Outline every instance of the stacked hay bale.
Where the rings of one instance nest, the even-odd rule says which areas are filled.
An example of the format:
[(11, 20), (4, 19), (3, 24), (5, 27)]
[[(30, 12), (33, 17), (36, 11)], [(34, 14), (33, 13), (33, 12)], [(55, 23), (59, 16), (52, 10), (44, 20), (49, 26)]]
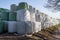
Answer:
[(30, 15), (30, 20), (32, 23), (32, 27), (31, 25), (32, 29), (31, 28), (33, 34), (35, 31), (35, 13), (36, 11), (34, 7), (33, 9), (33, 7), (29, 5), (29, 9)]
[(16, 16), (17, 16), (16, 12), (10, 12), (9, 15), (8, 27), (8, 33), (16, 33), (16, 26), (17, 28), (16, 23), (17, 23), (16, 20), (17, 19)]
[(32, 33), (36, 32), (41, 31), (41, 22), (40, 15), (39, 11), (34, 8), (26, 3), (22, 2), (24, 3), (20, 3), (17, 10), (17, 33), (21, 34)]
[(10, 12), (9, 15), (9, 21), (16, 21), (17, 20), (16, 15), (17, 17), (17, 13), (15, 12)]
[(16, 29), (17, 25), (16, 27), (16, 21), (9, 21), (8, 24), (8, 33), (16, 33)]
[(8, 33), (16, 33), (17, 31), (16, 27), (17, 27), (16, 25), (17, 21), (16, 23), (17, 20), (16, 15), (17, 17), (16, 9), (17, 11), (17, 6), (14, 4), (12, 4), (10, 9), (9, 16), (8, 27)]
[[(1, 34), (3, 31), (3, 27), (6, 33), (8, 30), (8, 33), (14, 33), (23, 34), (27, 34), (37, 32), (42, 30), (40, 29), (44, 29), (48, 27), (48, 28), (54, 25), (56, 25), (57, 22), (58, 21), (52, 18), (51, 20), (51, 17), (50, 17), (45, 14), (40, 12), (31, 6), (24, 2), (20, 2), (22, 3), (18, 3), (20, 4), (17, 6), (14, 4), (11, 5), (11, 11), (9, 12), (1, 12), (0, 15), (0, 19), (1, 31), (0, 30)], [(3, 26), (4, 24), (4, 28)]]
[(1, 32), (6, 31), (7, 31), (7, 22), (9, 19), (9, 12), (0, 12), (0, 23), (1, 31), (0, 29)]
[[(19, 4), (17, 11), (17, 32), (18, 34), (22, 34), (31, 33), (31, 27), (32, 29), (30, 18), (30, 12), (28, 10), (29, 7), (27, 3), (22, 2), (22, 3)], [(29, 28), (30, 28), (30, 29), (29, 30)], [(29, 31), (30, 31), (30, 32), (29, 33)]]
[(10, 11), (13, 12), (17, 11), (17, 6), (14, 4), (12, 4), (10, 8)]
[(39, 11), (34, 8), (31, 6), (29, 6), (30, 18), (30, 19), (32, 23), (32, 33), (36, 32), (41, 31), (41, 22), (40, 15)]
[(49, 28), (50, 19), (47, 17), (50, 17), (45, 14), (44, 15), (44, 20), (43, 18), (44, 25), (44, 29), (47, 28)]
[(44, 29), (45, 25), (44, 27), (44, 17), (45, 19), (44, 13), (40, 13), (41, 23), (41, 29)]
[(37, 9), (35, 15), (35, 32), (41, 31), (41, 22), (40, 13)]

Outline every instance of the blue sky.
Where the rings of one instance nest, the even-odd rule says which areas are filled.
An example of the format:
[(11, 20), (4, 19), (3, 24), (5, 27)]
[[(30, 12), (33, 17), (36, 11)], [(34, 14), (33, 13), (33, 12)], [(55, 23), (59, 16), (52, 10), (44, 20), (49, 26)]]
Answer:
[(36, 8), (40, 11), (54, 18), (60, 18), (60, 13), (59, 15), (60, 12), (55, 12), (57, 13), (51, 12), (49, 9), (42, 7), (46, 4), (47, 0), (0, 0), (0, 8), (5, 8), (10, 9), (10, 5), (13, 4), (19, 5), (17, 4), (21, 2), (26, 2), (30, 5)]

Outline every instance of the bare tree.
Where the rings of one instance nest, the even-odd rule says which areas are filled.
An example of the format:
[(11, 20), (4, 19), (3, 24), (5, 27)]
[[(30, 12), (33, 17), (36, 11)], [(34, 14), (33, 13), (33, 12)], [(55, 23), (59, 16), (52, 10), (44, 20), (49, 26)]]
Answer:
[(60, 11), (60, 0), (48, 0), (46, 6), (44, 7), (48, 8), (52, 8), (53, 10)]

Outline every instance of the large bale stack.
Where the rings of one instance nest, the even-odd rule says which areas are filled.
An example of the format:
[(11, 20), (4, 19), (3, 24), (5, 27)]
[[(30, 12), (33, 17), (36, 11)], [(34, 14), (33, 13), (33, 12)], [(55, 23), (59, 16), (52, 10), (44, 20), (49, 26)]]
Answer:
[(35, 15), (35, 32), (41, 31), (41, 20), (40, 13), (37, 9)]
[[(31, 6), (24, 2), (20, 2), (22, 3), (18, 3), (20, 4), (17, 6), (14, 4), (11, 5), (11, 9), (9, 13), (8, 11), (10, 10), (5, 9), (7, 10), (0, 8), (0, 33), (4, 32), (3, 31), (7, 32), (8, 31), (10, 33), (16, 33), (17, 32), (19, 34), (27, 34), (36, 32), (41, 31), (41, 29), (49, 28), (50, 27), (55, 25), (59, 23), (55, 18), (52, 18), (45, 14), (40, 12)], [(3, 11), (2, 12), (2, 10), (3, 10)], [(6, 11), (6, 12), (5, 13), (5, 11)]]
[(17, 21), (30, 21), (30, 14), (28, 10), (28, 4), (24, 2), (20, 3), (19, 4), (19, 5), (17, 9)]
[[(17, 30), (17, 33), (21, 34), (32, 33), (30, 32), (31, 30), (30, 29), (32, 29), (32, 25), (30, 21), (30, 13), (28, 9), (28, 4), (27, 3), (24, 3), (25, 2), (19, 4), (19, 6), (18, 6), (18, 10), (17, 10), (17, 22), (19, 23), (17, 24), (17, 29), (19, 29)], [(29, 28), (30, 28), (30, 29)]]
[(18, 7), (17, 14), (17, 21), (30, 21), (30, 14), (28, 10), (28, 4), (23, 2), (21, 4), (20, 2)]
[(16, 32), (17, 27), (16, 29), (17, 25), (16, 27), (17, 23), (16, 25), (17, 21), (16, 23), (17, 17), (16, 19), (17, 13), (15, 12), (10, 12), (9, 15), (8, 27), (8, 32), (11, 33), (16, 33), (17, 31)]
[[(36, 27), (34, 26), (34, 28), (33, 28), (33, 22), (30, 21), (24, 22), (24, 21), (17, 22), (17, 32), (18, 34), (30, 34), (30, 33), (34, 33), (35, 30), (34, 28)], [(34, 30), (33, 30), (34, 29)]]

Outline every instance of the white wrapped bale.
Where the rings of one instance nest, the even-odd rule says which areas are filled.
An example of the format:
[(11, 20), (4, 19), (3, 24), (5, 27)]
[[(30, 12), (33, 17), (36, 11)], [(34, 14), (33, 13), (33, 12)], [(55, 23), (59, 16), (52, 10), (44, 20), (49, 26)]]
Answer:
[(33, 23), (35, 20), (35, 8), (32, 8), (32, 6), (29, 6), (30, 18)]
[(29, 6), (30, 18), (32, 22), (33, 18), (32, 20), (32, 13), (33, 15), (32, 10), (32, 6), (29, 5)]
[(39, 16), (41, 16), (38, 10), (36, 10), (35, 17), (35, 22), (41, 22), (41, 17)]
[(44, 27), (43, 19), (43, 15), (40, 11), (40, 15), (41, 25), (41, 29), (45, 28)]
[(40, 15), (41, 14), (35, 14), (35, 22), (41, 22)]
[(48, 28), (52, 26), (51, 19), (52, 18), (47, 15), (45, 14), (44, 13), (43, 18), (41, 23), (42, 25), (42, 29)]
[(16, 32), (16, 21), (9, 21), (8, 24), (8, 31), (9, 33), (13, 33)]
[(39, 14), (39, 10), (36, 10), (36, 14)]
[(17, 13), (17, 21), (30, 21), (30, 12), (28, 10), (20, 9), (22, 10), (18, 10)]
[(26, 22), (25, 23), (26, 29), (26, 33), (34, 33), (34, 28), (33, 30), (34, 26), (33, 28), (33, 22), (29, 21), (28, 21)]
[(35, 32), (41, 31), (41, 23), (39, 22), (35, 22)]
[(44, 25), (44, 29), (47, 28), (51, 27), (53, 25), (50, 23), (46, 22)]
[(35, 11), (36, 11), (34, 7), (33, 9), (33, 13), (31, 14), (32, 18), (31, 16), (32, 19), (32, 22), (35, 22)]
[(33, 7), (29, 5), (29, 10), (31, 15), (33, 12)]
[(25, 22), (17, 22), (17, 33), (20, 34), (26, 34), (26, 31)]
[(34, 27), (35, 31), (36, 32), (41, 31), (41, 21), (40, 14), (38, 10), (36, 10), (35, 13), (35, 23), (34, 21), (35, 25), (35, 29)]
[(20, 34), (24, 34), (33, 33), (34, 32), (33, 29), (32, 23), (33, 25), (33, 23), (29, 21), (24, 22), (22, 21), (18, 22), (17, 23), (17, 33)]

